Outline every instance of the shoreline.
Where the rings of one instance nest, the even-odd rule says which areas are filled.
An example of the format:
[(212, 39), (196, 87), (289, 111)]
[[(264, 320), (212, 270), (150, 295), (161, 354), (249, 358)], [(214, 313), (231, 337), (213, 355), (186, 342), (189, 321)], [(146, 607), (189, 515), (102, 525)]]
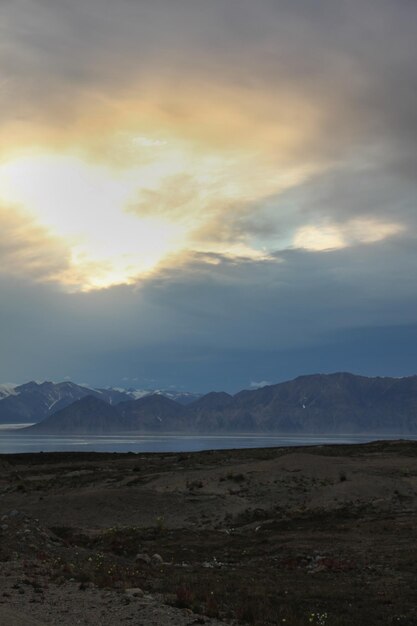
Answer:
[(20, 431), (0, 431), (0, 454), (67, 452), (127, 453), (131, 452), (136, 454), (149, 453), (183, 453), (216, 450), (229, 450), (293, 447), (308, 447), (320, 445), (358, 445), (380, 441), (416, 441), (417, 436), (398, 434), (387, 434), (376, 433), (348, 435), (318, 434), (304, 436), (287, 434), (257, 434), (247, 433), (196, 435), (189, 433), (185, 434), (173, 433), (139, 433), (135, 435), (118, 434), (114, 435), (73, 435), (69, 436), (53, 435), (42, 436), (24, 433)]

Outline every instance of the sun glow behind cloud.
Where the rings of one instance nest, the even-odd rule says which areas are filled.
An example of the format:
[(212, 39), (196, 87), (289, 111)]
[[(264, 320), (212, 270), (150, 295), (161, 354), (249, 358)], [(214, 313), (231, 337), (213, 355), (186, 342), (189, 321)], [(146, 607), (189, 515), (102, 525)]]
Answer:
[(105, 287), (114, 284), (129, 282), (139, 275), (151, 271), (163, 257), (179, 249), (184, 243), (184, 226), (165, 217), (138, 216), (126, 210), (143, 182), (140, 175), (145, 176), (147, 183), (157, 184), (159, 178), (164, 175), (164, 169), (147, 166), (144, 172), (134, 170), (123, 172), (115, 172), (99, 166), (89, 164), (73, 157), (44, 154), (21, 157), (0, 166), (0, 196), (3, 201), (21, 207), (53, 236), (65, 241), (71, 252), (71, 263), (69, 269), (56, 278), (69, 285), (84, 289)]
[(225, 234), (217, 240), (216, 228), (229, 210), (257, 200), (286, 183), (267, 171), (265, 179), (259, 176), (263, 166), (244, 155), (238, 159), (209, 151), (196, 153), (194, 148), (159, 139), (138, 136), (130, 138), (130, 146), (142, 153), (133, 155), (131, 167), (117, 167), (95, 163), (70, 154), (31, 150), (0, 164), (0, 203), (15, 206), (19, 213), (38, 224), (51, 237), (63, 242), (69, 252), (69, 266), (52, 277), (72, 289), (88, 290), (133, 282), (153, 272), (167, 259), (190, 251), (211, 252), (257, 259), (265, 257), (265, 252), (252, 247), (243, 237), (233, 240)]
[[(124, 139), (127, 151), (131, 151), (131, 165), (116, 166), (113, 162), (104, 165), (68, 152), (56, 153), (31, 149), (0, 164), (0, 205), (16, 208), (13, 229), (19, 220), (26, 220), (29, 225), (30, 249), (53, 249), (53, 263), (48, 273), (45, 267), (47, 256), (42, 252), (42, 279), (55, 280), (69, 289), (86, 291), (135, 282), (154, 273), (168, 264), (181, 264), (181, 259), (194, 252), (257, 260), (267, 260), (275, 249), (273, 239), (256, 239), (239, 227), (239, 216), (255, 210), (256, 205), (272, 194), (277, 194), (309, 177), (309, 169), (290, 167), (277, 173), (274, 163), (248, 151), (236, 155), (189, 145), (152, 136), (135, 135)], [(402, 228), (398, 223), (363, 217), (340, 223), (305, 224), (296, 229), (287, 245), (318, 252), (377, 242), (401, 232)], [(61, 245), (66, 262), (57, 265), (57, 251)], [(11, 257), (17, 265), (22, 258), (20, 253)], [(33, 237), (33, 229), (37, 227), (36, 243)], [(27, 259), (22, 270), (27, 271)], [(45, 247), (42, 243), (42, 232), (45, 239)]]

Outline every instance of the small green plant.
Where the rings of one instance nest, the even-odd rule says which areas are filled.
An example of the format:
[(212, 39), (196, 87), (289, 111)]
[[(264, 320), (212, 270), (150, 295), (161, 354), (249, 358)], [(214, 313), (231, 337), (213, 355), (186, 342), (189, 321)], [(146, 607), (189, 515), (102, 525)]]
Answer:
[(155, 523), (155, 527), (158, 534), (162, 533), (165, 529), (165, 521), (164, 516), (158, 516), (156, 519)]

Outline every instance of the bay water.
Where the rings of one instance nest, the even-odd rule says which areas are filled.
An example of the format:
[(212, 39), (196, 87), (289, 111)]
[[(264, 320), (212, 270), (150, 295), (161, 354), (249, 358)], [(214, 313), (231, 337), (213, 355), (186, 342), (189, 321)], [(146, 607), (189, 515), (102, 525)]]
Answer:
[[(0, 430), (0, 453), (48, 452), (57, 451), (131, 452), (136, 453), (147, 452), (186, 452), (208, 450), (270, 447), (365, 443), (376, 440), (393, 440), (402, 436), (373, 434), (363, 435), (318, 435), (306, 436), (270, 434), (223, 434), (219, 435), (151, 434), (127, 434), (100, 436), (90, 435), (66, 436), (26, 434), (16, 429), (11, 430), (2, 426)], [(407, 439), (416, 439), (417, 437), (407, 437)]]

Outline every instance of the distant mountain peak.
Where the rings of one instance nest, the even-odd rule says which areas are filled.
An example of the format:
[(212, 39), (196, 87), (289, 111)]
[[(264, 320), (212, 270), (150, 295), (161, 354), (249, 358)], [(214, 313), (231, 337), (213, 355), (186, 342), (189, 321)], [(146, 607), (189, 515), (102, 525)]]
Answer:
[(168, 397), (172, 400), (176, 400), (181, 404), (186, 405), (198, 398), (199, 394), (169, 390), (169, 392), (148, 390), (127, 390), (120, 388), (106, 388), (96, 389), (69, 381), (57, 382), (33, 380), (20, 385), (13, 385), (8, 384), (0, 385), (0, 423), (12, 423), (39, 422), (85, 396), (90, 395), (97, 397), (114, 406), (120, 403), (137, 399), (155, 394), (159, 397)]
[(225, 392), (214, 392), (214, 391), (206, 394), (201, 397), (191, 404), (190, 406), (194, 408), (222, 408), (230, 405), (234, 401), (233, 396)]

